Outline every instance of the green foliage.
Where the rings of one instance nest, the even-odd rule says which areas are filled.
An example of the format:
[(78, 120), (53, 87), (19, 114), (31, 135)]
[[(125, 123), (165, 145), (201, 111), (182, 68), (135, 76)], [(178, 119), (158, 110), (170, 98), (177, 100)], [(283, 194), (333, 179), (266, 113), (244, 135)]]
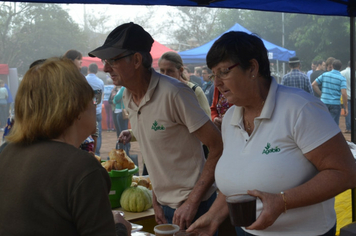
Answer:
[(197, 47), (195, 46), (204, 44), (218, 36), (217, 32), (219, 28), (220, 22), (217, 15), (227, 10), (221, 9), (210, 8), (200, 7), (177, 7), (177, 12), (168, 12), (169, 19), (169, 24), (174, 30), (172, 36), (176, 41), (187, 47), (181, 49), (181, 51), (187, 49)]
[(64, 55), (67, 50), (72, 49), (83, 51), (86, 47), (87, 43), (83, 33), (75, 22), (71, 18), (67, 12), (58, 5), (54, 4), (17, 3), (9, 3), (3, 2), (0, 6), (0, 63), (4, 63), (9, 64), (9, 67), (17, 67), (19, 74), (24, 74), (27, 70), (29, 65), (34, 61), (38, 59)]
[[(192, 38), (194, 37), (198, 39), (198, 46), (211, 40), (230, 28), (236, 23), (240, 24), (244, 27), (266, 40), (279, 46), (283, 46), (283, 25), (284, 27), (284, 47), (290, 50), (295, 50), (297, 55), (302, 61), (302, 70), (309, 70), (312, 61), (318, 59), (325, 59), (331, 56), (340, 59), (346, 67), (349, 56), (349, 20), (347, 17), (325, 16), (295, 14), (257, 11), (234, 9), (189, 8), (179, 8), (180, 14), (176, 15), (175, 22), (179, 22), (183, 26), (174, 32), (174, 37), (180, 42), (187, 42), (187, 38)], [(282, 22), (282, 16), (284, 16), (284, 20)]]

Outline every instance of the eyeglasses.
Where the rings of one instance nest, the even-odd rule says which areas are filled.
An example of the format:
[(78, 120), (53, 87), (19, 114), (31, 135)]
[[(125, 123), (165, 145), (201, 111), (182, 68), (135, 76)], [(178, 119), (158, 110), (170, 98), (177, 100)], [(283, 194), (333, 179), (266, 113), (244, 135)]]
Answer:
[(240, 64), (241, 63), (237, 63), (225, 69), (221, 69), (220, 72), (219, 70), (215, 76), (214, 74), (209, 77), (210, 79), (211, 80), (215, 80), (213, 79), (220, 78), (222, 80), (227, 78), (228, 74), (232, 69)]
[(125, 58), (134, 54), (136, 53), (131, 53), (117, 58), (111, 59), (103, 59), (102, 62), (104, 65), (105, 66), (107, 64), (111, 66), (112, 68), (114, 64), (114, 63), (119, 60)]
[(94, 105), (97, 105), (101, 103), (102, 97), (102, 90), (98, 89), (100, 90), (94, 90), (94, 96), (92, 100)]

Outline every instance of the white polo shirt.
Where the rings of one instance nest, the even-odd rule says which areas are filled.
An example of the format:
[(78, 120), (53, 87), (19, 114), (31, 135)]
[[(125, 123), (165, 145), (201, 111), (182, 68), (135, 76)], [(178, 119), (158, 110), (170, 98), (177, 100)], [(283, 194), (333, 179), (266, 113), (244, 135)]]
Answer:
[[(140, 148), (147, 167), (158, 202), (162, 205), (167, 205), (173, 208), (177, 208), (188, 198), (189, 194), (195, 185), (201, 174), (205, 161), (204, 155), (200, 141), (192, 132), (196, 131), (210, 119), (201, 108), (192, 89), (177, 80), (158, 73), (152, 70), (151, 80), (147, 91), (139, 106), (134, 103), (130, 92), (126, 89), (124, 93), (124, 104), (128, 111), (133, 133), (140, 145)], [(207, 200), (216, 189), (214, 184), (206, 194), (203, 200)]]
[[(245, 193), (249, 190), (255, 189), (272, 193), (279, 193), (300, 185), (314, 177), (318, 172), (314, 165), (302, 155), (316, 148), (340, 132), (339, 128), (333, 120), (324, 104), (318, 99), (302, 90), (290, 87), (279, 85), (272, 79), (271, 86), (260, 116), (254, 119), (255, 130), (249, 137), (243, 126), (242, 107), (233, 106), (225, 114), (222, 125), (222, 133), (224, 145), (224, 151), (216, 167), (215, 178), (218, 187), (225, 196), (236, 193)], [(334, 198), (314, 205), (288, 210), (286, 214), (281, 214), (274, 224), (263, 231), (245, 230), (251, 234), (272, 236), (279, 235), (289, 236), (294, 235), (320, 235), (326, 233), (336, 222), (336, 217), (334, 209)], [(261, 212), (263, 205), (258, 199), (257, 208), (257, 217)]]

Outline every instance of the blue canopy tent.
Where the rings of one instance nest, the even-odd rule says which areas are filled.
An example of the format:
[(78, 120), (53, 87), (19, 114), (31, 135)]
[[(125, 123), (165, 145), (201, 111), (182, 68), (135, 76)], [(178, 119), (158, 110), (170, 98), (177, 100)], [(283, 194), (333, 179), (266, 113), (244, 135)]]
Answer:
[[(209, 50), (213, 44), (221, 35), (202, 46), (185, 51), (177, 53), (182, 57), (184, 64), (199, 64), (201, 65), (206, 64), (206, 56)], [(284, 61), (288, 61), (290, 57), (292, 57), (296, 55), (295, 51), (291, 51), (262, 39), (263, 42), (269, 53), (269, 59), (273, 60)], [(237, 23), (224, 33), (231, 31), (242, 31), (251, 34), (252, 32), (241, 26), (241, 25)]]

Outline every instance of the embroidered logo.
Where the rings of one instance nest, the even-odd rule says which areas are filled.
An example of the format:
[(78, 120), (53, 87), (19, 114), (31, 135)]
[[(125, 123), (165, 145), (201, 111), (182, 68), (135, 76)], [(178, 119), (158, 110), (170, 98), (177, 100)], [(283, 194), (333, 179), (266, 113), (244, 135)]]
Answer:
[(262, 154), (264, 154), (268, 155), (270, 153), (280, 152), (280, 147), (279, 149), (277, 145), (275, 148), (271, 148), (271, 144), (269, 143), (267, 143), (267, 145), (263, 151)]
[(155, 131), (160, 130), (165, 130), (165, 127), (163, 125), (159, 126), (156, 120), (155, 120), (151, 128), (152, 129)]

